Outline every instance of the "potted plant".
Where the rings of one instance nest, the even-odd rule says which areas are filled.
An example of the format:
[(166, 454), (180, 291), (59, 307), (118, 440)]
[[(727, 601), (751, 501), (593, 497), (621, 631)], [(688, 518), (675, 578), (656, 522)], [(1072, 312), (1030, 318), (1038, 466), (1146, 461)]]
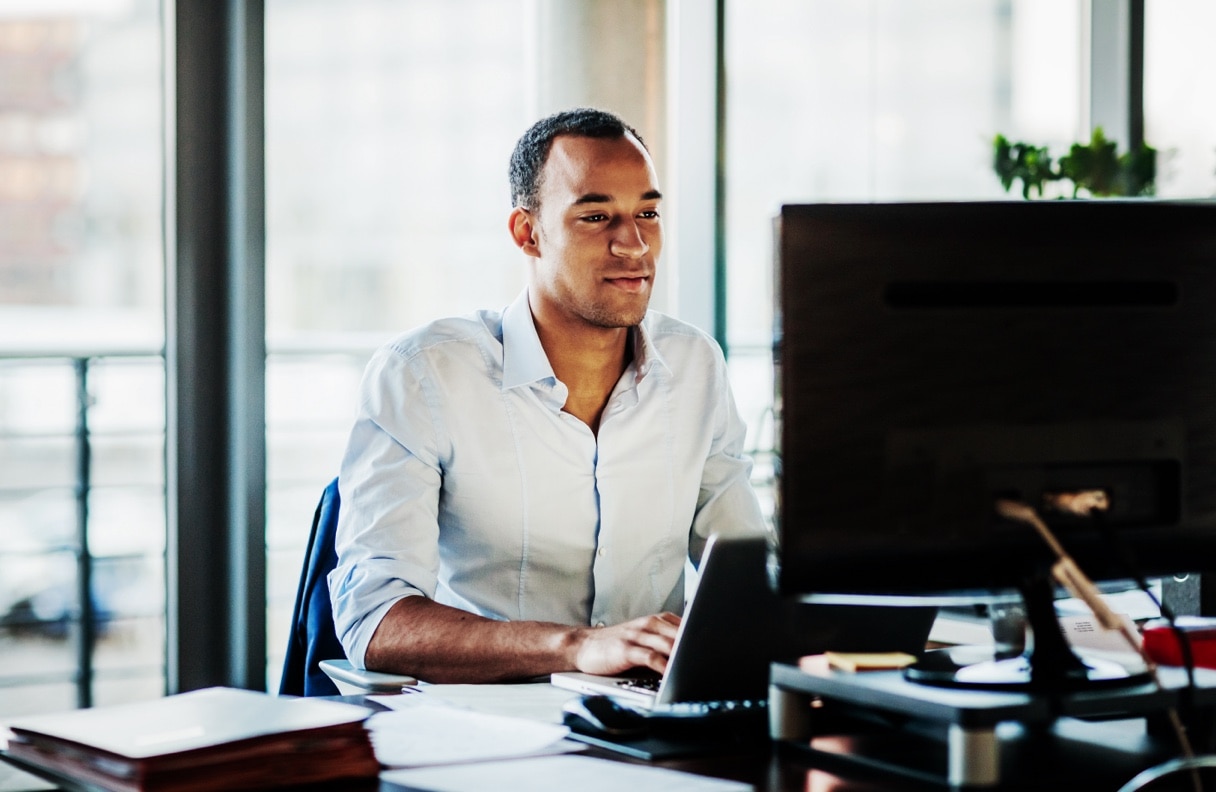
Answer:
[(1142, 142), (1135, 149), (1119, 154), (1115, 142), (1107, 140), (1101, 127), (1094, 129), (1089, 144), (1073, 143), (1068, 153), (1055, 162), (1046, 147), (1020, 142), (1011, 142), (1002, 134), (995, 135), (993, 146), (993, 167), (1007, 193), (1016, 181), (1021, 181), (1021, 191), (1024, 198), (1044, 197), (1044, 186), (1054, 182), (1072, 181), (1072, 198), (1080, 197), (1083, 192), (1092, 197), (1119, 197), (1150, 196), (1155, 194), (1156, 150)]

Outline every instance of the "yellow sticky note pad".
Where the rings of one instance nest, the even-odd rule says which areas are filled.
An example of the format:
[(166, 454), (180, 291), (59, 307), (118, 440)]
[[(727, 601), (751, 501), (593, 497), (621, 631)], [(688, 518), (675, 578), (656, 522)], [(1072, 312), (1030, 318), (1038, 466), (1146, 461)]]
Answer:
[(827, 651), (825, 655), (830, 666), (837, 669), (852, 672), (901, 669), (915, 662), (917, 658), (910, 654), (902, 652), (858, 653), (848, 653)]

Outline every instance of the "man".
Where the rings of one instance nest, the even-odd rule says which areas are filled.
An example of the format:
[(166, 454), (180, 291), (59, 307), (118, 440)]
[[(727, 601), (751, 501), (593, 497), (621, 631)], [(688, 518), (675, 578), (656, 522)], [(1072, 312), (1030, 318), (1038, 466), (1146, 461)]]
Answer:
[(612, 675), (636, 666), (662, 671), (673, 646), (683, 599), (685, 558), (698, 559), (709, 533), (763, 530), (742, 447), (745, 429), (734, 407), (721, 350), (704, 332), (647, 310), (662, 244), (661, 196), (653, 163), (638, 134), (615, 115), (583, 108), (545, 118), (523, 135), (512, 156), (509, 233), (529, 262), (528, 287), (506, 310), (438, 321), (407, 334), (375, 353), (364, 376), (359, 412), (339, 474), (342, 503), (337, 543), (340, 564), (329, 577), (337, 632), (352, 663), (369, 669), (407, 673), (434, 682), (477, 682), (534, 677), (565, 669)]

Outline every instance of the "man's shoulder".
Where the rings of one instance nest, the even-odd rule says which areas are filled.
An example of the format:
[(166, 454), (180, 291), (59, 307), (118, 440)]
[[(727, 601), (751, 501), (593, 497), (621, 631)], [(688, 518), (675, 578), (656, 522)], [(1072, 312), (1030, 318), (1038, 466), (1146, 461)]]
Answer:
[(649, 310), (644, 320), (644, 327), (652, 342), (660, 348), (670, 345), (690, 345), (703, 348), (708, 351), (720, 351), (720, 347), (716, 340), (708, 333), (694, 325), (661, 312)]
[(501, 344), (501, 311), (481, 310), (465, 315), (439, 318), (400, 334), (382, 346), (382, 351), (408, 359), (442, 346), (455, 345), (479, 346)]

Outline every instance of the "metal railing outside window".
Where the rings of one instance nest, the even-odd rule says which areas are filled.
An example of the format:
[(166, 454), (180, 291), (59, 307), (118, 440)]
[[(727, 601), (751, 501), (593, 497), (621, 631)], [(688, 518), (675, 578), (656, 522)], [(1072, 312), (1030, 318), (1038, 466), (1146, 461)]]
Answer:
[(277, 690), (287, 643), (292, 610), (312, 518), (323, 487), (336, 476), (354, 416), (358, 385), (369, 356), (380, 339), (354, 339), (343, 336), (299, 345), (277, 343), (268, 351), (266, 374), (267, 391), (266, 592), (266, 673), (268, 690)]
[[(156, 697), (165, 690), (165, 473), (164, 360), (159, 351), (50, 355), (0, 354), (0, 658), (0, 721), (16, 715)], [(350, 424), (358, 382), (374, 342), (367, 339), (296, 348), (277, 347), (267, 357), (268, 453), (267, 490), (267, 687), (277, 688), (293, 600), (312, 514), (322, 487), (336, 474)]]
[(164, 418), (164, 358), (158, 351), (116, 351), (98, 353), (0, 357), (0, 654), (7, 659), (0, 671), (0, 716), (158, 696), (164, 692), (164, 539), (165, 535)]

